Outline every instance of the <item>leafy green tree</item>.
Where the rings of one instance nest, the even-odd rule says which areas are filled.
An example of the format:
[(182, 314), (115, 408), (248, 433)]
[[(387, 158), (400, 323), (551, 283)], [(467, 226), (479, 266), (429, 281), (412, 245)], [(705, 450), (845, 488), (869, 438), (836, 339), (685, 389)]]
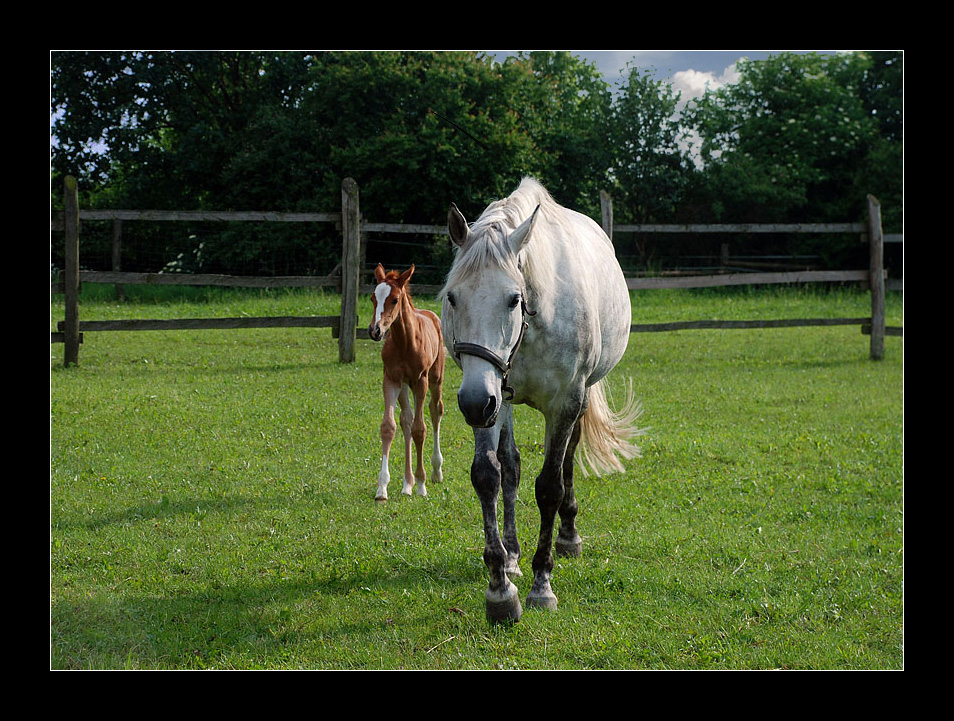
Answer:
[(871, 52), (865, 54), (870, 61), (861, 84), (860, 92), (864, 105), (874, 120), (877, 130), (877, 135), (864, 161), (858, 169), (855, 185), (878, 197), (882, 204), (882, 219), (885, 229), (889, 232), (901, 233), (903, 227), (903, 52)]
[[(501, 61), (474, 52), (57, 52), (51, 64), (53, 199), (59, 202), (62, 174), (78, 176), (85, 207), (318, 211), (338, 207), (342, 178), (354, 177), (361, 188), (362, 215), (377, 221), (439, 224), (452, 200), (474, 217), (489, 201), (509, 193), (525, 173), (538, 176), (560, 202), (599, 217), (599, 190), (612, 190), (617, 220), (843, 220), (858, 216), (870, 191), (881, 197), (886, 217), (899, 222), (901, 205), (901, 59), (899, 54), (781, 55), (762, 62), (742, 63), (742, 81), (707, 94), (680, 117), (673, 88), (633, 68), (615, 97), (593, 66), (565, 52), (535, 52)], [(211, 272), (242, 264), (258, 272), (288, 273), (321, 268), (337, 253), (337, 238), (302, 235), (301, 228), (223, 228), (212, 234), (207, 226), (184, 229), (204, 250), (184, 254)], [(184, 250), (157, 231), (142, 243), (159, 248), (162, 258), (176, 258)], [(702, 137), (700, 170), (688, 162), (683, 141), (690, 130)], [(431, 238), (417, 238), (415, 258), (438, 252)]]
[(595, 66), (565, 51), (555, 52), (536, 51), (508, 60), (506, 64), (520, 75), (519, 93), (514, 106), (520, 113), (520, 125), (533, 141), (534, 158), (527, 170), (538, 176), (558, 202), (599, 218), (599, 192), (606, 187), (612, 155), (612, 140), (610, 127), (612, 115), (612, 98), (609, 87)]
[(863, 55), (852, 53), (829, 56), (784, 53), (762, 61), (743, 61), (739, 63), (740, 81), (706, 93), (686, 115), (702, 137), (701, 154), (715, 218), (758, 221), (806, 221), (845, 220), (857, 216), (864, 207), (864, 191), (853, 184), (853, 174), (865, 158), (876, 135), (876, 126), (858, 91), (868, 62)]
[(52, 111), (56, 119), (53, 173), (79, 175), (85, 188), (108, 192), (108, 199), (121, 199), (138, 207), (197, 208), (221, 191), (223, 172), (246, 143), (246, 132), (264, 109), (298, 101), (283, 94), (282, 90), (295, 90), (295, 76), (303, 73), (302, 59), (293, 53), (270, 55), (241, 52), (54, 52), (51, 67)]
[[(56, 53), (52, 66), (53, 110), (55, 117), (54, 175), (79, 174), (88, 205), (162, 208), (320, 210), (338, 207), (341, 179), (353, 176), (362, 188), (362, 214), (377, 221), (440, 223), (452, 199), (475, 214), (488, 202), (511, 191), (523, 174), (536, 174), (563, 195), (580, 197), (599, 176), (596, 143), (575, 137), (589, 129), (608, 102), (596, 72), (563, 53), (498, 63), (488, 56), (462, 52), (363, 52), (277, 53), (178, 52), (172, 53)], [(238, 263), (275, 267), (276, 247), (296, 242), (286, 235), (299, 232), (270, 227), (253, 235), (234, 228), (213, 239), (206, 232), (202, 257), (207, 271)], [(583, 77), (592, 92), (580, 100), (573, 84)]]
[(510, 189), (533, 158), (533, 142), (521, 127), (515, 107), (516, 90), (508, 75), (488, 59), (473, 53), (439, 52), (336, 52), (319, 54), (314, 60), (309, 77), (309, 89), (299, 110), (308, 118), (316, 135), (320, 156), (326, 160), (325, 189), (339, 192), (341, 177), (353, 177), (362, 189), (362, 209), (368, 217), (395, 222), (435, 223), (443, 220), (449, 202), (482, 203)]
[(617, 221), (635, 223), (672, 221), (682, 201), (682, 195), (691, 174), (691, 164), (688, 156), (684, 129), (680, 126), (677, 110), (680, 97), (669, 84), (653, 79), (649, 73), (630, 65), (625, 82), (613, 107), (611, 136), (614, 153), (612, 161), (614, 215)]
[[(66, 174), (78, 175), (86, 206), (177, 209), (294, 209), (297, 203), (290, 193), (273, 192), (268, 198), (277, 202), (255, 207), (256, 195), (237, 196), (230, 185), (236, 174), (235, 164), (250, 148), (251, 133), (267, 119), (298, 103), (297, 94), (306, 65), (300, 54), (227, 52), (69, 52), (53, 54), (51, 67), (52, 113), (56, 119), (52, 162), (54, 174), (53, 197), (57, 200), (58, 178)], [(210, 224), (176, 225), (174, 234), (158, 226), (140, 223), (128, 225), (124, 235), (124, 269), (157, 270), (177, 258), (191, 260), (180, 267), (213, 272), (227, 272), (239, 260), (252, 272), (289, 273), (288, 266), (279, 267), (280, 249), (295, 244), (292, 228), (271, 226), (259, 230), (257, 239), (248, 225), (213, 229)], [(257, 168), (256, 176), (272, 180), (261, 184), (285, 190), (288, 185), (276, 180), (274, 169)], [(329, 241), (316, 244), (311, 238), (303, 252), (308, 257), (321, 245), (330, 250)], [(289, 254), (289, 262), (299, 269), (313, 262)], [(272, 166), (298, 172), (310, 163)]]

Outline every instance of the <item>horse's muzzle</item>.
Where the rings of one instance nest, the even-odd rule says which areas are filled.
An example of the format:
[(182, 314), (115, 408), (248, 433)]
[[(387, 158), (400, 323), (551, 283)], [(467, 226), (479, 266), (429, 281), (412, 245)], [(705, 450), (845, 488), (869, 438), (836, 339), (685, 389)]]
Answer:
[(373, 323), (368, 327), (368, 333), (371, 340), (375, 341), (379, 341), (383, 338), (384, 334), (380, 328), (380, 327)]
[(494, 395), (476, 394), (470, 394), (458, 392), (458, 405), (465, 420), (469, 425), (475, 428), (487, 428), (495, 425), (500, 406), (498, 399)]

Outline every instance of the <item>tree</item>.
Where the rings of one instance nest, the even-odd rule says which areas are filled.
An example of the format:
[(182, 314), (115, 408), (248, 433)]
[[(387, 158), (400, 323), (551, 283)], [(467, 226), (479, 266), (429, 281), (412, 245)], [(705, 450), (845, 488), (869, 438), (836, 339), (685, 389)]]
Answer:
[(857, 217), (864, 207), (865, 190), (855, 185), (855, 174), (869, 152), (877, 135), (877, 127), (859, 91), (869, 60), (863, 53), (829, 55), (784, 53), (762, 61), (744, 61), (739, 63), (740, 82), (708, 92), (685, 114), (702, 138), (701, 155), (714, 218), (754, 221), (806, 221), (845, 220)]
[(535, 157), (528, 170), (539, 178), (558, 202), (599, 218), (599, 192), (606, 187), (612, 155), (611, 119), (612, 101), (609, 87), (595, 66), (565, 51), (557, 52), (535, 51), (509, 60), (507, 64), (518, 76), (518, 95), (513, 101), (520, 114), (520, 125), (532, 140)]
[(51, 65), (52, 111), (56, 119), (53, 164), (54, 175), (74, 174), (82, 180), (81, 186), (94, 194), (106, 192), (106, 202), (120, 198), (136, 207), (198, 208), (209, 198), (222, 199), (224, 173), (247, 140), (246, 134), (261, 113), (298, 102), (288, 94), (296, 91), (304, 68), (302, 56), (291, 53), (268, 54), (243, 52), (54, 52)]
[(867, 156), (859, 168), (855, 184), (879, 198), (882, 204), (882, 223), (889, 232), (901, 233), (903, 225), (903, 52), (871, 52), (866, 54), (870, 61), (861, 84), (861, 98), (877, 127), (877, 135)]
[(316, 55), (309, 76), (309, 90), (300, 108), (319, 138), (319, 155), (327, 161), (326, 187), (337, 187), (342, 176), (354, 177), (362, 189), (362, 207), (368, 216), (393, 222), (432, 223), (444, 219), (449, 201), (469, 204), (484, 203), (512, 188), (533, 156), (533, 142), (520, 126), (513, 82), (490, 59), (471, 53), (443, 52), (335, 52)]
[(612, 166), (614, 206), (614, 215), (623, 222), (643, 223), (672, 220), (680, 204), (690, 171), (683, 128), (679, 124), (677, 109), (680, 98), (671, 85), (653, 79), (648, 72), (629, 65), (627, 79), (614, 105), (610, 135), (614, 152)]
[[(325, 210), (338, 207), (342, 178), (353, 177), (362, 189), (362, 212), (377, 221), (440, 223), (451, 200), (476, 213), (490, 201), (511, 192), (523, 174), (534, 174), (574, 201), (597, 178), (595, 144), (583, 134), (606, 102), (595, 72), (562, 53), (500, 63), (472, 52), (176, 52), (168, 53), (56, 53), (52, 65), (52, 110), (56, 120), (53, 153), (54, 177), (68, 173), (80, 176), (85, 205), (192, 209)], [(203, 257), (207, 272), (240, 261), (258, 266), (257, 272), (290, 272), (276, 267), (276, 247), (300, 241), (272, 227), (255, 235), (234, 229), (205, 241)], [(588, 97), (578, 99), (574, 83), (582, 77), (588, 85)], [(312, 262), (287, 261), (310, 267)]]

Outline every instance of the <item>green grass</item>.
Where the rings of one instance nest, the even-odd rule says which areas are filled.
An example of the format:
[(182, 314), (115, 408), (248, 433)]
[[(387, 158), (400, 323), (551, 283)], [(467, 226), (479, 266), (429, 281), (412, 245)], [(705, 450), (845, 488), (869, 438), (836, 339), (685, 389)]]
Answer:
[[(380, 346), (359, 340), (354, 364), (338, 365), (336, 342), (325, 329), (86, 333), (78, 367), (62, 368), (62, 345), (51, 345), (51, 667), (59, 669), (668, 669), (903, 669), (903, 339), (887, 338), (884, 361), (868, 360), (868, 339), (855, 327), (636, 333), (613, 381), (619, 395), (630, 376), (645, 409), (644, 455), (622, 474), (578, 481), (583, 557), (557, 560), (553, 584), (561, 605), (555, 614), (527, 609), (519, 625), (495, 629), (484, 619), (483, 592), (486, 586), (480, 514), (468, 477), (473, 441), (453, 402), (460, 371), (450, 366), (443, 440), (446, 479), (425, 498), (402, 499), (394, 481), (388, 505), (373, 503), (380, 448)], [(865, 316), (869, 297), (856, 291), (778, 290), (634, 293), (634, 321)], [(92, 287), (84, 295), (81, 319), (334, 314), (339, 300), (329, 293), (207, 292), (180, 298), (157, 289), (128, 288), (130, 301), (117, 303), (109, 290)], [(525, 468), (518, 523), (525, 552), (518, 587), (525, 598), (537, 523), (531, 483), (542, 461), (542, 418), (521, 407), (516, 415)], [(889, 325), (903, 325), (901, 296), (890, 296)], [(398, 477), (399, 451), (392, 458), (392, 477)], [(52, 321), (62, 319), (62, 308), (53, 303)]]

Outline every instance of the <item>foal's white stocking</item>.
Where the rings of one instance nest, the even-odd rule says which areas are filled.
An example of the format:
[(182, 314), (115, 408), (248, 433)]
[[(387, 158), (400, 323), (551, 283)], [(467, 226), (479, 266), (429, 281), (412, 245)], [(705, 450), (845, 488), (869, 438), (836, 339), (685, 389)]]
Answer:
[(440, 448), (440, 418), (436, 418), (433, 422), (434, 447), (431, 460), (432, 465), (431, 482), (438, 483), (443, 480), (442, 471), (443, 457)]
[(398, 398), (399, 388), (385, 378), (384, 387), (384, 414), (381, 426), (382, 456), (381, 465), (377, 480), (377, 487), (375, 500), (381, 502), (388, 500), (387, 488), (390, 478), (388, 463), (390, 450), (396, 431), (396, 424), (394, 418), (394, 411)]

